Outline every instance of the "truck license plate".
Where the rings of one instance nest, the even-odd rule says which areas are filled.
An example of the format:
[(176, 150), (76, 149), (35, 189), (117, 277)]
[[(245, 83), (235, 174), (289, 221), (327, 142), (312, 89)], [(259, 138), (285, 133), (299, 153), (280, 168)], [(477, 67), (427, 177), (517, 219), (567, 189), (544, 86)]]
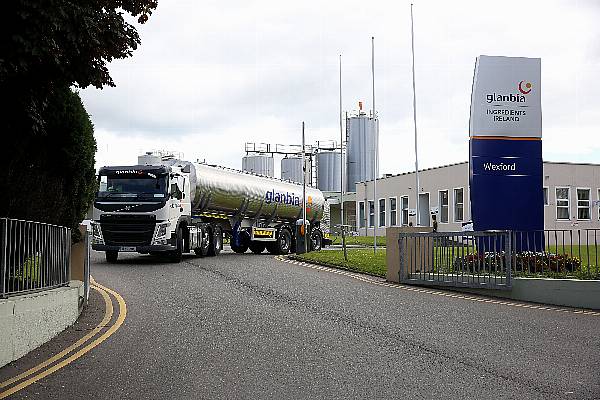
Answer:
[(132, 247), (122, 246), (120, 247), (120, 251), (128, 252), (131, 251), (136, 251), (136, 247)]

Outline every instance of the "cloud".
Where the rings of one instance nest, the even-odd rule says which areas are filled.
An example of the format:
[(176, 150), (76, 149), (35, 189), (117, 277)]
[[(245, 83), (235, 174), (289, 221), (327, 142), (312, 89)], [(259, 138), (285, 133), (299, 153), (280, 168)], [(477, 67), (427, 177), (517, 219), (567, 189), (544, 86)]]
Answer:
[[(414, 156), (409, 2), (326, 2), (236, 1), (226, 2), (162, 1), (149, 22), (140, 28), (142, 44), (130, 59), (114, 61), (109, 68), (118, 87), (82, 90), (82, 97), (96, 127), (99, 146), (98, 164), (132, 163), (141, 151), (161, 148), (184, 152), (187, 158), (240, 168), (245, 142), (299, 143), (301, 121), (306, 121), (308, 141), (339, 140), (338, 103), (338, 54), (343, 54), (343, 110), (353, 110), (360, 99), (371, 108), (371, 35), (376, 37), (376, 104), (380, 119), (380, 172), (396, 173), (414, 169)], [(477, 1), (438, 2), (419, 0), (415, 2), (415, 56), (420, 166), (427, 167), (466, 160), (470, 95), (475, 57), (479, 54), (542, 57), (542, 97), (545, 158), (563, 161), (595, 161), (600, 154), (600, 142), (594, 140), (600, 122), (597, 72), (600, 65), (599, 25), (600, 7), (594, 1), (504, 2), (494, 4)]]

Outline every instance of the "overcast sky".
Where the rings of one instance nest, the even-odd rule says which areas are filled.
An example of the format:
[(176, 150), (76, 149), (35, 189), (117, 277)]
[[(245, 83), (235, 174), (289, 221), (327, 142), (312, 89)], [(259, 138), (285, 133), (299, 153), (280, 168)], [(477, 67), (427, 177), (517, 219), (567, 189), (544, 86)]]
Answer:
[[(245, 142), (300, 144), (302, 120), (306, 122), (307, 141), (339, 140), (338, 99), (338, 56), (342, 54), (344, 110), (355, 110), (359, 99), (371, 109), (371, 36), (375, 36), (376, 107), (380, 118), (380, 173), (396, 173), (414, 170), (414, 157), (410, 31), (410, 1), (215, 1), (201, 0), (183, 1), (159, 0), (158, 8), (147, 24), (138, 27), (143, 43), (130, 59), (114, 61), (109, 67), (117, 88), (83, 89), (81, 95), (94, 124), (98, 144), (97, 165), (134, 164), (141, 152), (157, 149), (180, 151), (188, 159), (240, 168)], [(417, 107), (420, 168), (467, 160), (470, 95), (475, 57), (482, 54), (542, 58), (543, 154), (547, 161), (600, 162), (600, 1), (434, 1), (414, 0)]]

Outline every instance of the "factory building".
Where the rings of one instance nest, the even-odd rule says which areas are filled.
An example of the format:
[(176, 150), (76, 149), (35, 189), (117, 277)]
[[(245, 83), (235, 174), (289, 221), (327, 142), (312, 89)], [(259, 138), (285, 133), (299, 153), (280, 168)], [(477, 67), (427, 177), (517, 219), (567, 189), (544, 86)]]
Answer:
[[(422, 226), (432, 226), (432, 215), (436, 216), (439, 231), (461, 231), (464, 225), (471, 221), (469, 186), (469, 163), (464, 162), (455, 164), (426, 169), (419, 172), (420, 187), (419, 194), (419, 209), (416, 208), (415, 172), (387, 176), (377, 180), (377, 198), (373, 200), (373, 180), (368, 180), (356, 184), (356, 222), (355, 229), (359, 235), (372, 235), (375, 228), (377, 235), (385, 235), (385, 228), (390, 226), (417, 225), (417, 212)], [(559, 162), (543, 162), (544, 229), (600, 229), (600, 165)]]

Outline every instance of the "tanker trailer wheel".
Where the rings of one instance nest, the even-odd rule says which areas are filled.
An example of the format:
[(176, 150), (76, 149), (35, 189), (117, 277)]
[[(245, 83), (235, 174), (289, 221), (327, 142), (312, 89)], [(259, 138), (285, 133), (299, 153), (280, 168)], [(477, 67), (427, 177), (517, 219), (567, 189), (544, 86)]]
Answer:
[(318, 230), (316, 230), (312, 232), (310, 244), (311, 244), (311, 250), (314, 251), (320, 251), (322, 248), (322, 241), (323, 243), (322, 233)]
[(270, 254), (278, 255), (287, 255), (290, 251), (292, 244), (292, 236), (290, 230), (286, 228), (282, 228), (279, 233), (277, 240), (274, 242), (269, 242), (267, 245), (267, 249)]
[(111, 250), (105, 252), (106, 261), (109, 263), (113, 263), (117, 262), (118, 256), (118, 251)]
[(172, 251), (169, 253), (169, 257), (170, 261), (175, 262), (181, 262), (182, 258), (183, 246), (184, 245), (183, 240), (183, 231), (181, 227), (179, 227), (177, 231), (176, 244), (176, 249)]
[(194, 253), (199, 256), (202, 257), (206, 257), (204, 256), (210, 255), (211, 237), (212, 231), (211, 233), (211, 228), (207, 227), (202, 229), (202, 239), (200, 245), (200, 247), (194, 249)]
[(266, 246), (265, 242), (255, 241), (251, 241), (249, 245), (250, 250), (255, 254), (260, 254), (265, 250)]
[(210, 242), (208, 250), (208, 256), (217, 256), (221, 251), (223, 247), (223, 236), (222, 229), (218, 226), (214, 226), (214, 233), (210, 237)]
[(231, 242), (230, 244), (231, 248), (235, 253), (239, 253), (240, 254), (244, 253), (248, 250), (250, 242), (250, 237), (248, 232), (246, 231), (242, 231), (240, 232), (239, 233), (239, 245), (236, 245), (234, 240), (235, 239), (231, 238)]

